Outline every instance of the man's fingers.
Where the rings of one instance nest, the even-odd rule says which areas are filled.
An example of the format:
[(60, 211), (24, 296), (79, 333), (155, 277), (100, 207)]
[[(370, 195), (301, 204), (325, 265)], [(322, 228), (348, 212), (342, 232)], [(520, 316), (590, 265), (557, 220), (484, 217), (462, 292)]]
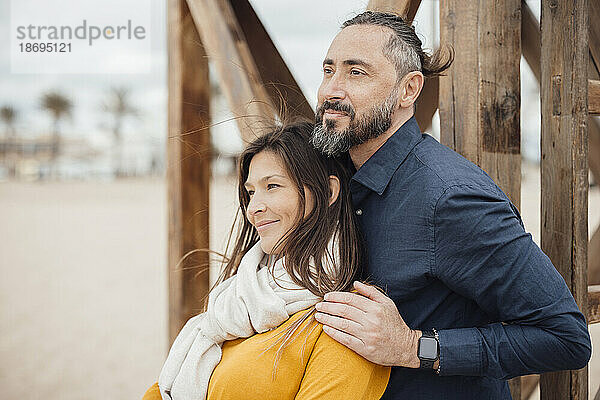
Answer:
[(344, 332), (338, 330), (334, 328), (324, 325), (323, 330), (327, 335), (338, 342), (354, 351), (359, 355), (363, 355), (365, 348), (365, 346), (363, 342), (357, 338)]
[(324, 302), (320, 303), (317, 303), (316, 307), (317, 311), (328, 314), (352, 320), (362, 325), (362, 321), (366, 318), (366, 313), (363, 311), (350, 305), (342, 303)]
[(362, 326), (360, 324), (349, 319), (342, 318), (335, 316), (317, 312), (315, 315), (316, 320), (324, 325), (334, 328), (337, 330), (342, 331), (356, 337), (360, 336)]
[(354, 307), (364, 312), (367, 312), (374, 306), (373, 301), (360, 294), (353, 293), (347, 292), (330, 292), (324, 295), (325, 302), (340, 303), (346, 304)]
[(374, 286), (365, 284), (359, 281), (355, 281), (353, 286), (359, 293), (368, 298), (379, 303), (387, 302), (389, 298), (387, 296)]

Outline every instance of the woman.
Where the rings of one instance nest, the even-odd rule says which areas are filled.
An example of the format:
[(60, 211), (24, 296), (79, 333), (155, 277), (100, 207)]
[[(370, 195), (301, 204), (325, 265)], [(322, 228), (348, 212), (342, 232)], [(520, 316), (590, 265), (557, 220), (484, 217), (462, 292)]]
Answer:
[(157, 383), (146, 392), (143, 400), (228, 399), (378, 399), (383, 394), (389, 378), (390, 368), (372, 364), (327, 336), (313, 317), (315, 304), (329, 291), (349, 290), (363, 259), (363, 252), (352, 209), (345, 171), (334, 159), (324, 157), (307, 143), (314, 126), (309, 123), (295, 123), (275, 130), (251, 143), (240, 156), (238, 190), (242, 218), (231, 258), (226, 265), (218, 285), (211, 291), (206, 312), (190, 319), (175, 340)]

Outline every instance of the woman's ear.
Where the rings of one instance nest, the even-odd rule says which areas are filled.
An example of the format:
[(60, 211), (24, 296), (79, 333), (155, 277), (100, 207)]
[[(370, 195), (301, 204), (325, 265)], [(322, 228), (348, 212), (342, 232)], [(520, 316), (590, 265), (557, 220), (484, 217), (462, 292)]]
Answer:
[(340, 181), (338, 177), (334, 175), (330, 175), (329, 178), (330, 195), (329, 196), (329, 204), (327, 205), (331, 206), (337, 199), (339, 195), (340, 191)]

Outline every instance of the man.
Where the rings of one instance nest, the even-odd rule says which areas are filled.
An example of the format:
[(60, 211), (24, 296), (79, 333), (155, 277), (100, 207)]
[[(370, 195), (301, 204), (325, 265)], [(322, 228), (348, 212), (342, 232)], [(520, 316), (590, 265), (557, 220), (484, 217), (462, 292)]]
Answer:
[(332, 43), (323, 64), (323, 80), (318, 93), (317, 121), (312, 143), (328, 155), (342, 155), (354, 173), (351, 182), (353, 205), (367, 244), (369, 261), (364, 276), (386, 292), (387, 296), (371, 286), (354, 283), (359, 294), (332, 292), (317, 307), (316, 319), (323, 323), (326, 334), (373, 362), (394, 366), (384, 399), (511, 399), (506, 379), (521, 375), (585, 367), (591, 355), (591, 345), (586, 323), (561, 276), (524, 230), (519, 213), (506, 196), (481, 169), (421, 132), (414, 118), (414, 105), (423, 86), (424, 77), (438, 74), (449, 66), (452, 56), (444, 58), (441, 52), (430, 57), (424, 54), (414, 30), (399, 18), (389, 14), (366, 12), (346, 22)]

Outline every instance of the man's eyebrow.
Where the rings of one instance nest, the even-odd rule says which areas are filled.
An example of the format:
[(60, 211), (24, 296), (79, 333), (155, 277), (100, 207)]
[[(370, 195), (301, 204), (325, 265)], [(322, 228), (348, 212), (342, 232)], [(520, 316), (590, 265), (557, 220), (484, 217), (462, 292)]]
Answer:
[[(373, 69), (372, 65), (368, 63), (365, 61), (358, 59), (349, 59), (344, 61), (343, 60), (343, 64), (352, 66), (353, 65), (363, 66), (364, 67), (369, 69)], [(328, 65), (332, 65), (334, 64), (334, 60), (330, 58), (326, 58), (323, 62), (323, 66)]]
[(362, 66), (368, 68), (372, 68), (372, 65), (368, 63), (365, 61), (358, 59), (349, 59), (342, 62), (346, 65), (357, 65)]

